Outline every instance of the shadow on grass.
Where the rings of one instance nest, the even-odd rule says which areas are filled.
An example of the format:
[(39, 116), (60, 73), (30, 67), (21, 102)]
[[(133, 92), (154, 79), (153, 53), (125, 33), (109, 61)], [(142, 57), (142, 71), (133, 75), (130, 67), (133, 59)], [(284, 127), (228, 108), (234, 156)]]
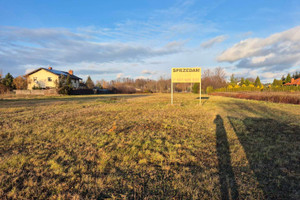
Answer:
[[(201, 97), (201, 99), (209, 99), (209, 97)], [(200, 99), (200, 97), (195, 98), (198, 99)]]
[[(203, 105), (208, 101), (209, 97), (201, 97), (201, 100), (205, 100), (207, 101), (203, 101), (202, 104)], [(198, 99), (200, 99), (200, 97), (195, 98)]]
[(299, 133), (300, 127), (296, 125), (290, 125), (285, 123), (281, 123), (276, 120), (267, 118), (249, 118), (241, 119), (232, 117), (228, 117), (230, 122), (242, 145), (251, 168), (257, 179), (266, 199), (300, 199), (300, 180), (296, 173), (300, 173), (299, 160)]
[(219, 175), (221, 191), (221, 199), (225, 200), (228, 199), (238, 199), (239, 195), (237, 183), (236, 184), (235, 178), (231, 164), (231, 159), (228, 140), (227, 139), (227, 134), (225, 129), (224, 126), (223, 120), (220, 115), (217, 115), (214, 121), (216, 125), (216, 139), (217, 141), (216, 146), (218, 159), (219, 167)]

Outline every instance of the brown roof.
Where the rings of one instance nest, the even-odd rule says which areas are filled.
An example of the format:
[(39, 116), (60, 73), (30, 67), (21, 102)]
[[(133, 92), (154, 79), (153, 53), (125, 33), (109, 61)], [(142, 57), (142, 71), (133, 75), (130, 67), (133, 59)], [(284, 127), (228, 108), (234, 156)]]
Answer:
[(296, 79), (291, 81), (291, 83), (287, 83), (283, 85), (300, 85), (300, 78)]

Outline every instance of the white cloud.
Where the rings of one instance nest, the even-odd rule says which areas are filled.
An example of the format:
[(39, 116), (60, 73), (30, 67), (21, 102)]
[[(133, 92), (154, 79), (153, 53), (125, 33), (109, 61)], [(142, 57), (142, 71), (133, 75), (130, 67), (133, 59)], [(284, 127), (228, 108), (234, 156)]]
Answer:
[(74, 65), (80, 63), (98, 63), (121, 62), (132, 62), (154, 57), (177, 53), (183, 50), (184, 43), (175, 41), (165, 43), (158, 46), (150, 46), (143, 44), (137, 44), (122, 42), (101, 42), (90, 39), (89, 34), (75, 33), (65, 29), (34, 29), (11, 27), (1, 27), (0, 32), (0, 66), (9, 66), (10, 72), (18, 71), (25, 66), (42, 66), (49, 65), (53, 66)]
[(143, 69), (142, 74), (146, 74), (151, 75), (157, 74), (158, 73), (154, 71), (144, 70)]
[(237, 67), (242, 68), (265, 68), (266, 71), (271, 70), (277, 70), (277, 71), (299, 65), (300, 63), (300, 25), (291, 29), (278, 33), (272, 35), (266, 38), (252, 38), (241, 41), (225, 51), (216, 59), (220, 62), (234, 62), (238, 61)]
[[(199, 46), (199, 39), (205, 35), (218, 32), (217, 25), (210, 21), (198, 18), (208, 13), (205, 8), (195, 11), (194, 6), (195, 0), (178, 0), (169, 7), (164, 9), (151, 11), (144, 13), (142, 18), (138, 17), (127, 18), (116, 22), (108, 27), (96, 26), (78, 27), (74, 29), (60, 28), (38, 28), (8, 27), (0, 26), (0, 68), (7, 72), (14, 74), (20, 74), (30, 68), (51, 66), (59, 70), (63, 70), (74, 69), (76, 74), (84, 76), (86, 74), (99, 78), (114, 79), (118, 73), (125, 73), (131, 75), (132, 77), (140, 75), (142, 69), (154, 70), (158, 73), (152, 77), (159, 77), (166, 71), (168, 75), (170, 66), (182, 66), (199, 64), (199, 52), (190, 53), (195, 52), (194, 47), (190, 45), (192, 40), (194, 46)], [(202, 64), (209, 58), (207, 56), (201, 60)], [(193, 50), (187, 52), (187, 45)], [(117, 69), (121, 71), (112, 71), (109, 69)], [(94, 66), (91, 71), (90, 65)], [(212, 60), (213, 56), (208, 59)]]
[(271, 53), (265, 56), (259, 56), (251, 58), (251, 62), (254, 64), (262, 63), (266, 61), (268, 59), (276, 57), (275, 56), (275, 54)]
[(274, 73), (272, 72), (266, 72), (261, 74), (262, 78), (267, 79), (281, 78), (282, 74), (281, 72)]
[(221, 36), (218, 36), (202, 43), (201, 46), (201, 47), (205, 48), (209, 48), (213, 46), (214, 44), (223, 42), (223, 41), (227, 39), (228, 38), (224, 35), (219, 35)]
[(118, 73), (116, 77), (118, 79), (123, 77), (124, 75), (124, 73)]
[(121, 71), (117, 69), (110, 69), (102, 70), (96, 69), (98, 70), (88, 69), (80, 69), (75, 72), (79, 75), (95, 75), (110, 74), (115, 74)]
[(135, 79), (148, 79), (148, 77), (142, 76), (139, 76), (135, 77)]
[(36, 69), (26, 69), (25, 74), (27, 74), (35, 70)]

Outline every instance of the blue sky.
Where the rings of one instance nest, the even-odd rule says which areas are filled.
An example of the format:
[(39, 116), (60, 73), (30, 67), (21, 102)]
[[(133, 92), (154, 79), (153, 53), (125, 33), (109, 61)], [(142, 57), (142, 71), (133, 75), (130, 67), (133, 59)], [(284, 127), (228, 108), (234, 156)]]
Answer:
[(212, 69), (219, 66), (224, 68), (229, 76), (232, 72), (238, 76), (251, 77), (260, 76), (263, 81), (270, 81), (274, 78), (280, 78), (283, 74), (300, 70), (300, 1), (293, 0), (259, 1), (213, 1), (181, 0), (175, 1), (163, 0), (91, 1), (9, 1), (0, 0), (0, 69), (4, 73), (10, 72), (15, 76), (24, 74), (35, 68), (51, 66), (56, 69), (65, 70), (73, 69), (75, 74), (85, 79), (88, 74), (95, 80), (105, 79), (110, 80), (118, 77), (147, 78), (157, 79), (161, 76), (169, 77), (171, 67), (191, 67), (200, 66), (204, 69)]

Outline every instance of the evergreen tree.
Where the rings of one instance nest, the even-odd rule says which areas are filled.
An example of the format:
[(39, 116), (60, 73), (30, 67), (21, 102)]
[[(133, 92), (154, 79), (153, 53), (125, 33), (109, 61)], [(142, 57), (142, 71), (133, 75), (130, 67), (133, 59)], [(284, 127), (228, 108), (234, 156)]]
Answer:
[(283, 75), (281, 79), (284, 85), (285, 81), (285, 76)]
[(292, 78), (296, 79), (300, 78), (300, 73), (296, 71), (295, 74), (293, 74)]
[(286, 78), (285, 83), (290, 83), (291, 81), (291, 75), (289, 73)]
[(70, 75), (67, 76), (67, 79), (64, 75), (60, 75), (59, 80), (57, 87), (58, 87), (57, 89), (59, 94), (63, 94), (67, 95), (71, 93), (72, 89), (72, 87)]
[(252, 83), (247, 79), (245, 81), (245, 85), (248, 86)]
[(66, 84), (66, 86), (70, 87), (71, 89), (72, 87), (72, 85), (70, 75), (67, 75)]
[(237, 84), (237, 78), (234, 77), (234, 74), (232, 74), (230, 78), (230, 84), (234, 86), (235, 85)]
[(10, 89), (14, 89), (14, 85), (13, 82), (14, 78), (10, 73), (6, 73), (8, 74), (1, 80), (1, 83)]
[(63, 86), (65, 82), (65, 76), (64, 75), (60, 75), (58, 81), (57, 88), (59, 88), (63, 87)]
[(282, 84), (282, 80), (280, 80), (274, 79), (272, 85), (275, 86), (281, 86)]
[(241, 80), (239, 84), (241, 86), (245, 84), (245, 82), (244, 78), (241, 78)]
[(257, 86), (261, 87), (262, 84), (261, 83), (259, 76), (257, 76), (257, 77), (254, 84), (257, 88)]
[(192, 92), (195, 93), (199, 93), (199, 89), (200, 85), (199, 83), (195, 83), (192, 88)]
[(89, 89), (93, 89), (94, 87), (94, 83), (89, 75), (88, 77), (85, 84), (86, 84)]

